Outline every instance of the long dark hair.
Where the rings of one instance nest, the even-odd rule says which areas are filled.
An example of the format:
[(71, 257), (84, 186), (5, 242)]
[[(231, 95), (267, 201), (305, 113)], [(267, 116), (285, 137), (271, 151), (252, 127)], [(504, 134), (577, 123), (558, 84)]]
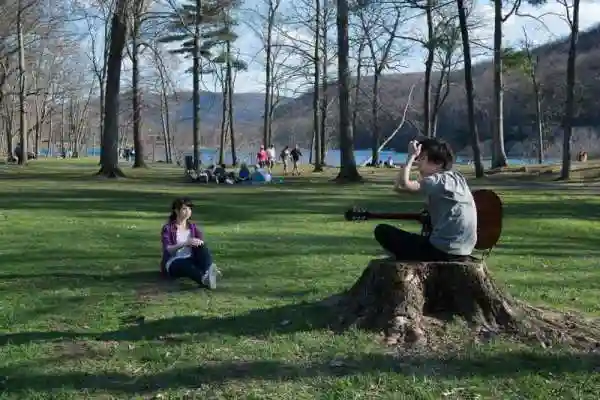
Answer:
[(177, 217), (177, 211), (181, 210), (184, 206), (188, 207), (193, 208), (193, 205), (192, 200), (186, 197), (182, 197), (180, 198), (176, 198), (172, 203), (170, 216), (169, 214), (169, 222), (172, 222), (171, 223), (175, 221)]

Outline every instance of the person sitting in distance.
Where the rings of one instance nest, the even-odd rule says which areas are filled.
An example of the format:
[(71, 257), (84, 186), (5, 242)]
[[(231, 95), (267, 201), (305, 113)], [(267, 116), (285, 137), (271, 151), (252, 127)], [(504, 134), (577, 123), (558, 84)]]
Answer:
[(205, 242), (203, 233), (194, 223), (190, 222), (193, 205), (190, 199), (184, 198), (178, 198), (173, 201), (168, 222), (162, 228), (161, 234), (162, 248), (161, 272), (165, 277), (178, 278), (184, 277), (192, 279), (202, 287), (216, 289), (217, 266), (213, 263), (211, 254)]
[[(461, 173), (452, 170), (454, 155), (449, 145), (440, 139), (429, 138), (421, 141), (410, 141), (407, 162), (395, 180), (393, 189), (397, 192), (405, 191), (423, 193), (426, 197), (427, 210), (431, 219), (431, 232), (429, 237), (404, 231), (387, 224), (379, 224), (374, 231), (374, 236), (378, 243), (398, 260), (413, 261), (445, 261), (466, 260), (471, 255), (477, 240), (477, 216), (475, 203), (465, 177)], [(419, 180), (410, 180), (410, 173), (414, 162), (421, 176)]]

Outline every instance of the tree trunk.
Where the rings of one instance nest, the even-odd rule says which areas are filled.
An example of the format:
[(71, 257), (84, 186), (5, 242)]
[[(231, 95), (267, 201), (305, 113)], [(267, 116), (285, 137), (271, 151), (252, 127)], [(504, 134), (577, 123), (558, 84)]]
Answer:
[(167, 164), (171, 164), (172, 160), (171, 141), (169, 129), (169, 120), (168, 111), (167, 98), (164, 92), (165, 89), (163, 87), (163, 93), (161, 93), (161, 101), (160, 99), (161, 107), (161, 122), (162, 128), (163, 140), (165, 144), (165, 161)]
[(124, 177), (124, 175), (118, 164), (119, 158), (119, 109), (121, 66), (127, 33), (126, 14), (127, 0), (118, 0), (115, 11), (112, 17), (111, 28), (111, 35), (109, 55), (107, 65), (107, 74), (105, 102), (104, 131), (102, 137), (102, 152), (101, 167), (98, 174), (109, 178)]
[(272, 2), (269, 0), (269, 7), (267, 19), (266, 39), (265, 48), (266, 55), (265, 74), (265, 93), (264, 104), (263, 127), (263, 144), (265, 148), (270, 145), (270, 134), (272, 99), (272, 88), (273, 84), (272, 79), (272, 38), (274, 26), (275, 11)]
[(200, 131), (200, 37), (201, 33), (200, 29), (202, 9), (202, 0), (196, 0), (195, 7), (195, 12), (196, 18), (194, 30), (193, 47), (193, 74), (193, 133), (193, 169), (198, 171), (200, 163), (199, 145)]
[(338, 47), (338, 57), (339, 117), (340, 153), (340, 171), (336, 178), (337, 182), (358, 182), (363, 180), (358, 172), (354, 155), (353, 134), (351, 125), (350, 104), (350, 98), (349, 94), (350, 86), (350, 75), (348, 59), (349, 57), (349, 46), (348, 27), (349, 13), (348, 0), (337, 0), (337, 18), (336, 22)]
[(503, 23), (502, 4), (502, 0), (494, 0), (495, 13), (494, 34), (494, 59), (493, 63), (494, 67), (494, 115), (495, 123), (493, 132), (492, 149), (492, 168), (499, 168), (508, 166), (504, 143), (503, 104), (503, 82), (502, 59), (502, 27)]
[(428, 0), (425, 9), (428, 32), (427, 53), (427, 58), (425, 64), (424, 93), (423, 101), (424, 101), (423, 115), (424, 121), (424, 134), (428, 137), (432, 137), (431, 122), (431, 78), (436, 47), (434, 30), (433, 11), (434, 2), (432, 0)]
[(577, 46), (579, 34), (579, 8), (580, 0), (573, 0), (573, 6), (571, 26), (570, 43), (567, 64), (567, 70), (566, 87), (567, 91), (566, 96), (565, 109), (563, 121), (563, 155), (560, 179), (567, 180), (570, 178), (571, 161), (571, 140), (573, 128), (573, 122), (575, 110), (574, 93), (574, 88), (576, 76), (575, 64), (577, 53)]
[(328, 87), (328, 44), (327, 40), (328, 34), (328, 20), (329, 4), (325, 3), (323, 7), (323, 20), (321, 21), (322, 29), (322, 67), (322, 74), (321, 101), (320, 105), (321, 113), (320, 130), (321, 138), (320, 142), (321, 146), (321, 161), (324, 167), (325, 165), (327, 145), (326, 126), (328, 106), (328, 97), (327, 93)]
[(40, 113), (37, 113), (36, 118), (35, 135), (33, 150), (34, 154), (38, 155), (39, 153), (39, 144), (41, 139), (42, 129), (42, 120), (39, 114)]
[(228, 87), (227, 77), (223, 76), (224, 68), (221, 68), (221, 75), (220, 77), (222, 89), (222, 108), (221, 112), (222, 114), (220, 131), (220, 142), (218, 160), (219, 165), (225, 163), (224, 151), (225, 153), (225, 140), (226, 136), (228, 127), (227, 119), (228, 115), (227, 108), (228, 102), (227, 98), (228, 92)]
[(228, 55), (226, 65), (226, 76), (228, 96), (227, 95), (228, 103), (228, 126), (230, 135), (231, 147), (232, 166), (237, 166), (238, 162), (235, 147), (234, 132), (234, 128), (235, 124), (233, 112), (234, 112), (233, 98), (234, 92), (234, 84), (232, 63), (231, 56), (231, 42), (227, 40), (226, 46), (226, 50)]
[(170, 128), (170, 120), (167, 87), (165, 80), (165, 74), (164, 67), (161, 62), (158, 69), (160, 77), (161, 83), (161, 119), (163, 134), (165, 145), (165, 157), (166, 163), (172, 163), (173, 161), (172, 157), (173, 153), (172, 148), (172, 140)]
[(313, 164), (313, 160), (315, 145), (315, 133), (313, 130), (313, 133), (311, 137), (310, 145), (309, 158), (309, 164)]
[(443, 331), (440, 326), (459, 321), (465, 321), (469, 330), (481, 339), (499, 335), (507, 335), (528, 342), (532, 341), (546, 345), (558, 343), (587, 348), (592, 348), (600, 338), (600, 327), (597, 322), (591, 322), (552, 312), (545, 312), (514, 299), (495, 283), (484, 264), (475, 260), (468, 262), (401, 262), (389, 259), (377, 259), (371, 261), (360, 277), (350, 289), (334, 298), (333, 304), (339, 317), (335, 328), (343, 330), (353, 327), (384, 333), (387, 343), (393, 345), (414, 345), (434, 342)]
[(357, 127), (358, 114), (359, 112), (358, 107), (358, 100), (360, 93), (360, 87), (362, 79), (362, 57), (365, 45), (364, 41), (359, 44), (357, 52), (356, 80), (355, 81), (354, 93), (352, 107), (351, 122), (352, 132), (356, 131)]
[(17, 155), (19, 159), (19, 164), (26, 165), (28, 160), (28, 146), (26, 109), (26, 93), (25, 58), (25, 53), (23, 33), (23, 14), (24, 10), (21, 1), (18, 2), (17, 21), (17, 35), (19, 59), (18, 67), (19, 75), (19, 109), (20, 125), (19, 130), (21, 154)]
[(321, 156), (321, 135), (320, 130), (321, 124), (320, 111), (321, 113), (320, 103), (321, 99), (320, 74), (321, 65), (320, 64), (320, 37), (319, 30), (321, 22), (321, 0), (315, 0), (315, 30), (314, 41), (315, 39), (313, 60), (314, 66), (314, 75), (313, 108), (313, 127), (314, 149), (314, 168), (313, 172), (322, 172), (323, 168)]
[[(431, 137), (436, 137), (439, 118), (439, 114), (442, 106), (446, 99), (449, 93), (450, 87), (450, 82), (449, 78), (450, 74), (450, 64), (451, 60), (447, 61), (439, 72), (439, 77), (436, 88), (434, 96), (433, 105), (431, 113)], [(451, 55), (447, 58), (451, 58), (452, 54)]]
[(51, 155), (51, 146), (53, 143), (54, 134), (53, 129), (53, 118), (54, 110), (52, 106), (51, 106), (48, 112), (49, 114), (49, 118), (48, 126), (49, 124), (48, 133), (48, 138), (47, 145), (46, 158), (50, 157)]
[(538, 139), (538, 143), (537, 156), (539, 164), (543, 164), (544, 160), (543, 123), (540, 90), (534, 73), (532, 78), (532, 82), (534, 87), (534, 100), (536, 104), (536, 127)]
[(464, 2), (464, 0), (457, 0), (459, 20), (462, 42), (464, 62), (465, 87), (467, 100), (468, 112), (468, 121), (471, 137), (473, 156), (475, 167), (475, 173), (477, 178), (481, 178), (484, 174), (484, 170), (481, 157), (480, 141), (475, 119), (474, 104), (474, 92), (472, 74), (472, 70), (469, 35), (466, 12)]
[(134, 158), (133, 168), (146, 168), (144, 144), (142, 130), (141, 105), (141, 99), (139, 87), (139, 48), (138, 39), (140, 32), (140, 23), (141, 15), (134, 15), (133, 18), (132, 47), (132, 85), (133, 129), (133, 141), (135, 153)]
[(379, 77), (380, 71), (375, 71), (373, 76), (372, 95), (371, 103), (372, 123), (372, 133), (371, 142), (372, 152), (371, 161), (373, 166), (377, 165), (379, 161), (379, 155), (380, 133), (378, 117), (379, 115)]
[[(106, 85), (104, 77), (100, 83), (100, 99), (99, 97), (100, 105), (100, 116), (99, 120), (100, 130), (100, 156), (99, 165), (101, 166), (103, 163), (103, 152), (102, 147), (104, 128), (105, 103), (105, 97)], [(103, 61), (106, 63), (107, 65), (107, 61)]]

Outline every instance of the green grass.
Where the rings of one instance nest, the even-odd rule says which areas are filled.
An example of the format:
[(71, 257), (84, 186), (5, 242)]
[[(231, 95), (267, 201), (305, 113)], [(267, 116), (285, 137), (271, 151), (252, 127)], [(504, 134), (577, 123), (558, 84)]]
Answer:
[[(259, 187), (190, 185), (182, 183), (182, 171), (156, 165), (151, 171), (126, 171), (131, 178), (116, 182), (93, 178), (94, 162), (36, 161), (27, 168), (0, 165), (0, 399), (122, 399), (133, 398), (194, 399), (593, 399), (600, 390), (599, 354), (574, 354), (564, 350), (537, 349), (502, 342), (469, 346), (450, 355), (401, 355), (386, 347), (372, 333), (352, 331), (336, 336), (325, 328), (332, 317), (316, 301), (351, 286), (371, 258), (382, 255), (372, 237), (373, 223), (344, 223), (341, 212), (354, 204), (384, 210), (420, 210), (421, 198), (394, 196), (386, 182), (391, 173), (364, 174), (375, 181), (357, 186), (335, 186), (319, 176), (287, 180), (281, 184)], [(514, 295), (535, 304), (600, 315), (599, 233), (600, 201), (596, 193), (575, 189), (540, 190), (518, 187), (498, 189), (506, 203), (505, 231), (500, 244), (488, 261), (495, 277)], [(208, 242), (224, 275), (216, 292), (196, 290), (191, 282), (158, 283), (159, 229), (166, 218), (172, 198), (186, 193), (196, 201), (195, 217), (205, 228)], [(404, 224), (417, 231), (416, 224)]]

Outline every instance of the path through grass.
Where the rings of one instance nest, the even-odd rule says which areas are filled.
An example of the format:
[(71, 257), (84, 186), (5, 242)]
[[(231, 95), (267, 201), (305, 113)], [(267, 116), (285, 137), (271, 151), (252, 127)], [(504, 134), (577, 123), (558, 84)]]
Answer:
[[(26, 169), (2, 166), (0, 192), (0, 399), (102, 399), (147, 398), (248, 399), (470, 399), (475, 398), (504, 399), (596, 398), (600, 389), (599, 354), (574, 355), (567, 352), (529, 349), (504, 343), (476, 346), (441, 359), (399, 357), (369, 334), (355, 331), (336, 336), (324, 329), (330, 316), (313, 303), (352, 284), (370, 259), (381, 254), (372, 238), (373, 223), (347, 223), (342, 220), (342, 211), (355, 204), (384, 210), (420, 210), (420, 198), (396, 196), (381, 182), (343, 188), (314, 177), (263, 187), (183, 185), (180, 171), (158, 166), (151, 171), (129, 172), (131, 179), (115, 182), (91, 178), (94, 163), (39, 161)], [(514, 294), (531, 302), (600, 315), (599, 228), (600, 200), (595, 194), (572, 190), (557, 191), (508, 188), (499, 189), (506, 204), (505, 235), (489, 262), (494, 274)], [(172, 197), (185, 194), (192, 196), (198, 206), (194, 216), (205, 226), (209, 243), (225, 276), (216, 292), (199, 291), (190, 283), (158, 284), (159, 230), (168, 213)]]

